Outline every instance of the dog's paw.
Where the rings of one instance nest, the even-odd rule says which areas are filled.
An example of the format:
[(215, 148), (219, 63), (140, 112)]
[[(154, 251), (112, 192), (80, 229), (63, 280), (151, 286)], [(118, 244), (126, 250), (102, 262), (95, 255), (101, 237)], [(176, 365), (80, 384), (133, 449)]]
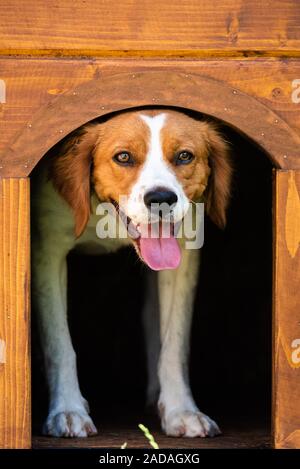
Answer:
[(162, 420), (162, 425), (163, 429), (168, 436), (179, 437), (212, 437), (222, 433), (216, 423), (206, 415), (199, 411), (195, 412), (187, 410), (174, 410), (169, 414), (164, 416)]
[(43, 428), (43, 434), (58, 437), (72, 438), (77, 437), (86, 437), (98, 434), (97, 433), (97, 430), (88, 414), (84, 411), (77, 411), (66, 411), (62, 412), (52, 413), (48, 416)]

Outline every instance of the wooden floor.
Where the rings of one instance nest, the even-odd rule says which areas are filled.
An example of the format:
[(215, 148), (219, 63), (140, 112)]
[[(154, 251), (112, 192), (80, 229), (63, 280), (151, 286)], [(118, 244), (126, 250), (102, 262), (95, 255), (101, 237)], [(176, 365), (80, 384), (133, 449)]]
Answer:
[[(195, 439), (187, 438), (173, 438), (165, 436), (160, 430), (158, 426), (152, 427), (148, 425), (154, 437), (160, 448), (191, 448), (195, 449), (200, 448), (271, 448), (270, 430), (266, 427), (250, 424), (248, 425), (242, 424), (223, 426), (223, 434), (215, 438), (199, 438)], [(99, 435), (90, 438), (78, 439), (51, 438), (37, 435), (33, 436), (33, 447), (38, 449), (61, 448), (120, 448), (126, 441), (128, 449), (133, 448), (149, 448), (148, 442), (139, 428), (129, 424), (124, 424), (120, 425), (114, 424), (98, 426)]]

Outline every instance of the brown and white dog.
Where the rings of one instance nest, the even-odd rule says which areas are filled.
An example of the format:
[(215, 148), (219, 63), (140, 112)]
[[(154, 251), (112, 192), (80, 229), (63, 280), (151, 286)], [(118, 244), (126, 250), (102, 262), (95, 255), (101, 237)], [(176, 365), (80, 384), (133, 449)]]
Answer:
[[(167, 203), (170, 207), (174, 223), (181, 220), (188, 209), (190, 201), (205, 201), (206, 212), (220, 228), (225, 225), (231, 178), (231, 168), (227, 145), (212, 122), (195, 119), (182, 112), (164, 109), (121, 112), (101, 123), (87, 124), (66, 139), (57, 154), (46, 163), (34, 182), (32, 204), (34, 225), (33, 236), (33, 295), (37, 307), (50, 396), (50, 410), (43, 429), (46, 434), (61, 437), (83, 437), (95, 434), (96, 429), (89, 415), (88, 404), (81, 394), (76, 371), (76, 359), (67, 325), (67, 254), (72, 248), (83, 247), (94, 253), (116, 249), (125, 244), (133, 244), (139, 256), (149, 267), (148, 291), (144, 311), (144, 319), (148, 357), (148, 401), (153, 402), (159, 394), (158, 405), (163, 430), (170, 436), (204, 437), (219, 434), (219, 429), (216, 423), (198, 409), (189, 387), (188, 368), (189, 337), (199, 258), (199, 251), (185, 248), (172, 234), (167, 238), (148, 239), (141, 234), (140, 227), (148, 223), (151, 203)], [(102, 202), (112, 201), (117, 206), (121, 196), (127, 196), (127, 202), (118, 207), (130, 221), (136, 236), (120, 239), (99, 239), (96, 235), (96, 206)], [(159, 298), (159, 316), (154, 309), (156, 292)]]

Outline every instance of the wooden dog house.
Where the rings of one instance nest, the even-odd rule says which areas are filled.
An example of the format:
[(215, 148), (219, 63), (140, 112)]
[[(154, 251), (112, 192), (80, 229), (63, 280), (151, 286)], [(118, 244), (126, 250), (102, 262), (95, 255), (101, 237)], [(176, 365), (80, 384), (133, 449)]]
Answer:
[(108, 1), (62, 1), (58, 3), (37, 1), (18, 2), (11, 0), (0, 7), (0, 77), (5, 95), (0, 106), (1, 127), (0, 138), (0, 250), (0, 448), (29, 448), (31, 444), (30, 296), (30, 175), (37, 163), (52, 146), (74, 129), (91, 120), (115, 111), (147, 105), (172, 106), (194, 110), (217, 118), (244, 134), (266, 152), (274, 167), (273, 226), (273, 384), (272, 394), (273, 443), (276, 448), (300, 448), (300, 289), (300, 106), (293, 97), (300, 74), (300, 12), (297, 0), (273, 1), (271, 5), (258, 0), (240, 0), (209, 2), (188, 0), (184, 2), (139, 1), (127, 0), (116, 8)]

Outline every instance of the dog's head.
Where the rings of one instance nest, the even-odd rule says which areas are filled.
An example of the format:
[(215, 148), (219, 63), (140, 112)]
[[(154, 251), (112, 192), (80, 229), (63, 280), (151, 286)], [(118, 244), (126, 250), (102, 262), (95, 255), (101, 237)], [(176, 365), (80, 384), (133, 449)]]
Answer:
[[(133, 242), (143, 260), (154, 269), (173, 268), (179, 264), (180, 252), (173, 235), (167, 240), (159, 239), (155, 241), (143, 238), (141, 227), (148, 226), (151, 204), (163, 204), (170, 207), (173, 223), (179, 222), (186, 213), (191, 201), (203, 200), (206, 205), (206, 210), (211, 219), (221, 228), (225, 225), (231, 178), (231, 168), (227, 145), (212, 122), (197, 120), (181, 112), (170, 110), (142, 110), (140, 111), (129, 111), (112, 117), (105, 122), (88, 124), (67, 139), (58, 155), (53, 161), (51, 173), (55, 187), (73, 209), (75, 220), (75, 233), (77, 237), (81, 235), (85, 228), (90, 216), (90, 198), (92, 188), (101, 201), (112, 201), (119, 210), (131, 220), (131, 225), (137, 234)], [(119, 203), (121, 195), (123, 201), (121, 206)]]

